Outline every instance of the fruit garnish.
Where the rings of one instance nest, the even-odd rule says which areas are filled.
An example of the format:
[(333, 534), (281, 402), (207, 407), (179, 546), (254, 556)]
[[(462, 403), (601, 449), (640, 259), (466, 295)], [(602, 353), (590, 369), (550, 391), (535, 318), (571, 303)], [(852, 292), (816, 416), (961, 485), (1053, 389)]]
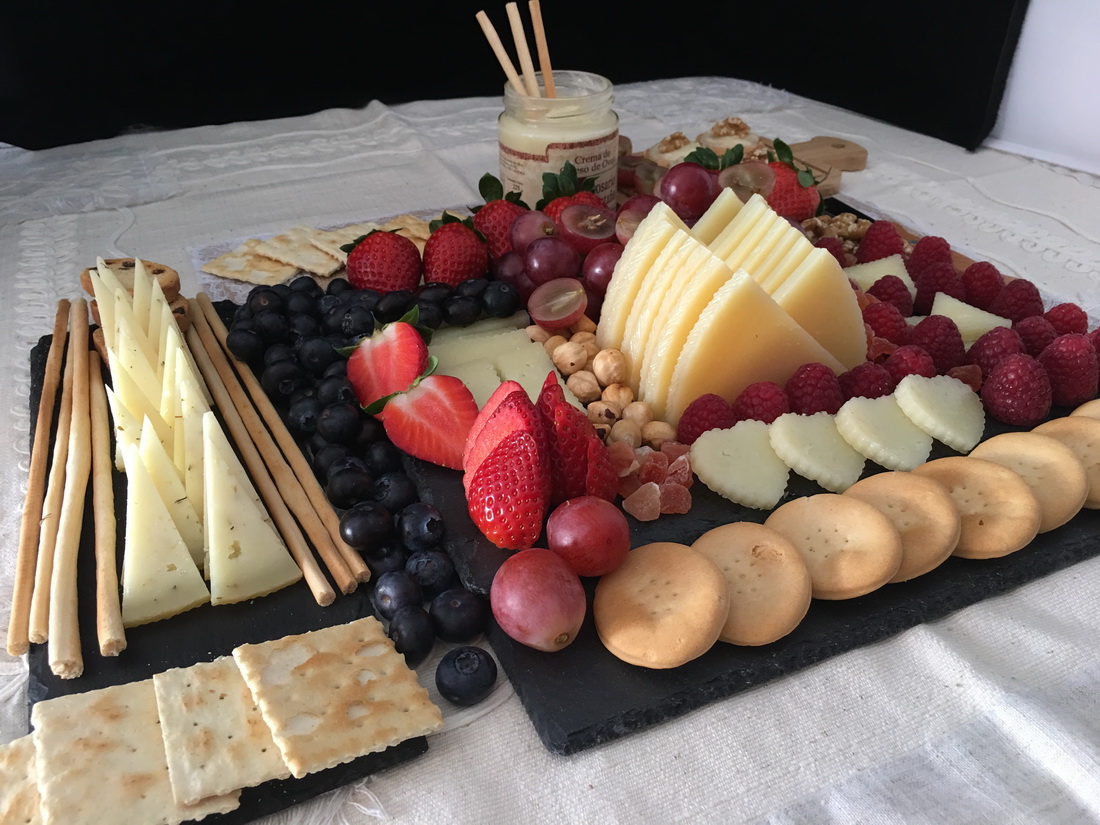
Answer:
[(702, 433), (712, 429), (724, 429), (732, 426), (735, 422), (735, 417), (730, 403), (715, 393), (707, 393), (698, 397), (688, 404), (677, 425), (677, 439), (684, 444), (693, 444)]
[(1044, 310), (1042, 298), (1036, 286), (1031, 282), (1023, 278), (1007, 281), (986, 309), (992, 313), (1015, 322), (1031, 316), (1042, 315)]
[(771, 381), (761, 381), (748, 385), (734, 400), (731, 405), (734, 422), (749, 419), (771, 423), (777, 417), (790, 411), (790, 402), (783, 387)]
[(718, 196), (720, 188), (717, 178), (713, 173), (697, 163), (683, 161), (671, 167), (660, 181), (655, 193), (683, 220), (690, 225), (702, 216)]
[(797, 166), (791, 149), (786, 143), (777, 138), (773, 142), (775, 160), (771, 160), (768, 165), (775, 174), (775, 183), (771, 191), (766, 197), (768, 204), (778, 214), (796, 221), (805, 220), (819, 213), (822, 208), (822, 200), (816, 185), (818, 182), (809, 168)]
[(433, 374), (420, 378), (411, 389), (393, 395), (376, 415), (383, 423), (387, 435), (395, 446), (413, 456), (452, 469), (461, 469), (463, 452), (468, 434), (478, 413), (478, 407), (471, 392), (461, 380), (452, 376)]
[(528, 548), (506, 559), (495, 575), (490, 590), (490, 604), (493, 615), (501, 629), (512, 639), (535, 649), (550, 652), (559, 651), (573, 642), (581, 628), (587, 609), (586, 595), (579, 578), (559, 555), (545, 548)]
[(586, 202), (603, 204), (602, 200), (595, 193), (595, 178), (580, 179), (574, 165), (567, 161), (559, 173), (548, 172), (543, 174), (543, 184), (542, 197), (537, 203), (535, 208), (546, 213), (555, 221), (561, 209), (570, 204)]
[(790, 401), (791, 412), (803, 415), (809, 415), (820, 412), (836, 414), (844, 400), (837, 376), (828, 366), (815, 362), (801, 365), (788, 380), (784, 387)]
[(513, 379), (509, 379), (501, 382), (491, 394), (481, 408), (470, 430), (464, 451), (463, 466), (467, 464), (467, 457), (478, 438), (480, 433), (499, 405), (511, 394), (518, 391), (526, 395), (522, 385)]
[(922, 348), (931, 355), (937, 370), (941, 374), (965, 362), (965, 347), (957, 325), (952, 319), (942, 315), (930, 315), (917, 323), (911, 331), (910, 342)]
[(562, 209), (556, 221), (559, 236), (581, 256), (585, 256), (596, 246), (604, 242), (615, 239), (616, 223), (616, 213), (602, 204), (573, 203)]
[(425, 372), (429, 364), (428, 349), (423, 337), (412, 324), (405, 322), (396, 322), (384, 326), (369, 337), (363, 338), (350, 354), (347, 365), (347, 377), (361, 406), (365, 408), (394, 393), (405, 391)]
[(471, 431), (463, 461), (464, 480), (472, 480), (479, 466), (499, 444), (515, 432), (526, 432), (534, 438), (540, 454), (546, 464), (545, 475), (549, 478), (549, 441), (542, 416), (524, 391), (520, 389), (509, 393), (494, 409), (475, 434)]
[(394, 231), (376, 230), (341, 248), (349, 254), (346, 265), (347, 280), (355, 289), (373, 289), (383, 293), (398, 290), (414, 290), (420, 281), (422, 266), (420, 251), (412, 241)]
[(1077, 406), (1095, 397), (1098, 390), (1099, 373), (1097, 354), (1086, 335), (1077, 333), (1069, 333), (1056, 337), (1040, 354), (1037, 359), (1046, 371), (1050, 380), (1053, 404), (1060, 406)]
[(1089, 330), (1089, 321), (1087, 313), (1077, 304), (1070, 302), (1063, 302), (1052, 307), (1044, 313), (1044, 317), (1048, 320), (1060, 335), (1070, 333), (1087, 334)]
[(546, 526), (547, 548), (560, 555), (578, 576), (602, 576), (615, 570), (625, 559), (631, 547), (631, 536), (628, 523), (622, 511), (608, 500), (594, 496), (583, 496), (563, 501), (549, 515)]
[(485, 201), (483, 205), (472, 208), (473, 214), (472, 223), (474, 228), (479, 231), (486, 241), (491, 259), (499, 258), (512, 249), (511, 227), (516, 218), (530, 209), (521, 200), (518, 192), (504, 193), (502, 183), (494, 176), (486, 172), (479, 182), (479, 190)]
[(423, 256), (423, 273), (427, 281), (455, 286), (467, 280), (484, 276), (489, 268), (489, 248), (484, 239), (474, 227), (472, 219), (462, 221), (446, 213), (440, 220), (432, 222), (433, 229), (425, 244)]
[(858, 263), (866, 263), (902, 253), (905, 247), (904, 240), (893, 223), (885, 220), (872, 221), (855, 252)]
[(1001, 422), (1012, 425), (1030, 427), (1042, 421), (1050, 412), (1052, 401), (1051, 385), (1046, 371), (1037, 359), (1029, 355), (1018, 354), (1008, 356), (1001, 360), (984, 380), (981, 391), (981, 398), (988, 413)]
[(559, 277), (541, 284), (532, 293), (527, 302), (527, 310), (533, 321), (545, 329), (554, 331), (568, 327), (576, 323), (585, 312), (588, 302), (588, 297), (583, 282), (574, 277)]
[(1020, 336), (1027, 354), (1037, 357), (1058, 335), (1057, 331), (1046, 317), (1039, 315), (1033, 315), (1012, 323), (1012, 328)]
[(474, 523), (488, 540), (498, 547), (506, 549), (519, 549), (531, 547), (540, 535), (549, 503), (544, 457), (534, 436), (528, 432), (520, 430), (507, 436), (480, 463), (466, 485), (468, 512)]

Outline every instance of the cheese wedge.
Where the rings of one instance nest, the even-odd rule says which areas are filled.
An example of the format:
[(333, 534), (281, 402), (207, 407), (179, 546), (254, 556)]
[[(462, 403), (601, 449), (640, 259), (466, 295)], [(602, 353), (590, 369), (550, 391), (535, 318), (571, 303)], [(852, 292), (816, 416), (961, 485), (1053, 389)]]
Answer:
[(89, 270), (89, 278), (100, 321), (99, 325), (103, 333), (106, 346), (112, 349), (115, 345), (115, 326), (114, 309), (115, 303), (114, 292), (103, 280), (95, 270)]
[(522, 386), (532, 400), (537, 398), (549, 373), (554, 373), (568, 401), (584, 410), (584, 406), (567, 386), (564, 380), (541, 344), (527, 340), (526, 343), (494, 354), (490, 361), (501, 381), (514, 380)]
[(139, 422), (146, 417), (150, 418), (156, 431), (162, 442), (166, 446), (173, 443), (172, 431), (159, 413), (159, 397), (157, 403), (151, 402), (135, 381), (129, 372), (119, 365), (118, 358), (113, 350), (108, 349), (108, 359), (114, 392), (117, 398), (135, 420)]
[(172, 460), (157, 437), (150, 420), (146, 418), (143, 423), (139, 443), (141, 460), (189, 552), (196, 566), (204, 565), (204, 539), (202, 526), (194, 506), (186, 493), (184, 484)]
[(140, 438), (142, 424), (118, 397), (112, 387), (105, 385), (109, 405), (111, 412), (116, 443), (115, 462), (116, 469), (121, 472), (125, 470), (123, 446), (127, 444), (137, 445)]
[(268, 594), (298, 581), (302, 574), (263, 506), (252, 484), (212, 411), (203, 415), (204, 507), (204, 526), (208, 540), (208, 558), (211, 602), (216, 605), (234, 603)]
[(178, 383), (186, 378), (192, 381), (200, 391), (207, 407), (211, 407), (213, 403), (213, 398), (207, 385), (203, 378), (192, 353), (183, 336), (173, 314), (171, 323), (166, 326), (166, 351), (170, 349), (175, 351), (177, 355), (175, 368)]
[(182, 465), (182, 476), (186, 493), (195, 508), (200, 521), (204, 522), (204, 480), (203, 417), (210, 409), (198, 388), (190, 380), (184, 379), (179, 382), (179, 406), (180, 412), (177, 426), (182, 432), (181, 458), (175, 460)]
[(695, 223), (691, 228), (691, 232), (695, 238), (705, 245), (709, 245), (723, 231), (742, 209), (744, 204), (732, 189), (724, 186), (719, 194), (706, 211)]
[(732, 256), (725, 262), (734, 270), (740, 268), (745, 269), (759, 283), (761, 279), (759, 273), (761, 271), (763, 262), (768, 259), (780, 248), (785, 250), (790, 248), (796, 238), (805, 237), (786, 220), (773, 222), (762, 237), (749, 248), (745, 243), (738, 251), (738, 255)]
[(726, 281), (703, 310), (685, 342), (672, 374), (665, 409), (654, 410), (655, 416), (675, 426), (687, 405), (701, 394), (715, 393), (729, 400), (734, 399), (746, 386), (757, 381), (769, 380), (783, 385), (801, 364), (815, 361), (823, 363), (839, 374), (845, 370), (840, 362), (801, 327), (742, 269)]
[(125, 542), (122, 571), (122, 617), (125, 628), (140, 625), (180, 613), (209, 601), (210, 594), (190, 554), (141, 459), (139, 448), (132, 443), (124, 447), (127, 483)]
[[(788, 229), (794, 231), (788, 222), (773, 212), (769, 212), (763, 216), (753, 225), (737, 245), (724, 259), (727, 265), (734, 271), (741, 269), (751, 272), (745, 265), (747, 259), (753, 256), (760, 246), (776, 239)], [(773, 234), (776, 230), (780, 234)]]
[(726, 259), (731, 255), (751, 228), (760, 220), (770, 220), (777, 215), (767, 204), (763, 197), (757, 194), (752, 196), (729, 224), (709, 245), (712, 250), (719, 258)]
[(121, 293), (124, 300), (132, 305), (132, 300), (128, 289), (119, 280), (116, 274), (110, 268), (102, 257), (97, 257), (97, 265), (96, 269), (100, 279), (107, 288), (110, 295)]
[(796, 241), (793, 246), (774, 260), (765, 262), (754, 276), (768, 294), (774, 294), (775, 290), (802, 264), (815, 247), (807, 241), (803, 244)]
[(151, 341), (158, 340), (151, 335), (149, 324), (152, 295), (151, 279), (143, 262), (140, 258), (134, 258), (134, 283), (132, 297), (133, 315), (138, 329)]
[(114, 292), (115, 301), (114, 314), (116, 333), (116, 338), (121, 335), (121, 330), (126, 329), (134, 343), (137, 344), (146, 361), (152, 366), (156, 362), (157, 354), (156, 347), (152, 345), (143, 329), (135, 318), (130, 295), (123, 290)]
[(473, 335), (488, 334), (492, 332), (503, 332), (515, 329), (524, 329), (532, 322), (526, 310), (520, 310), (510, 316), (502, 318), (484, 318), (466, 326), (445, 327), (433, 332), (431, 340), (433, 346), (441, 346), (461, 338)]
[(912, 295), (916, 295), (916, 287), (906, 268), (902, 255), (897, 254), (866, 263), (857, 264), (844, 268), (844, 273), (864, 291), (868, 290), (877, 280), (886, 275), (896, 275), (907, 287)]
[(687, 232), (687, 226), (664, 202), (655, 205), (638, 226), (635, 232), (626, 245), (609, 282), (601, 309), (600, 320), (596, 333), (597, 344), (601, 349), (619, 348), (622, 343), (628, 318), (639, 290), (648, 272), (669, 241), (679, 232)]
[(774, 301), (783, 309), (847, 369), (865, 361), (867, 356), (867, 341), (862, 315), (855, 293), (835, 257), (826, 249), (817, 248), (811, 251), (805, 260), (772, 294)]
[(937, 292), (934, 297), (930, 311), (931, 315), (941, 315), (951, 318), (959, 329), (964, 345), (968, 348), (980, 337), (991, 329), (1001, 326), (1010, 327), (1013, 323), (1008, 319), (971, 305), (942, 292)]
[(121, 315), (117, 320), (115, 356), (117, 356), (117, 365), (129, 374), (135, 384), (153, 406), (159, 411), (161, 395), (161, 382), (145, 349), (145, 345), (138, 336), (142, 334), (130, 326), (130, 321)]
[(475, 359), (459, 364), (454, 364), (444, 372), (437, 370), (437, 374), (446, 374), (460, 379), (470, 390), (480, 409), (500, 384), (501, 379), (492, 363), (489, 359)]
[(502, 331), (493, 331), (485, 334), (468, 336), (442, 344), (432, 343), (429, 347), (429, 353), (437, 358), (437, 370), (446, 374), (453, 366), (480, 359), (490, 359), (497, 353), (524, 346), (532, 343), (525, 330), (513, 329)]

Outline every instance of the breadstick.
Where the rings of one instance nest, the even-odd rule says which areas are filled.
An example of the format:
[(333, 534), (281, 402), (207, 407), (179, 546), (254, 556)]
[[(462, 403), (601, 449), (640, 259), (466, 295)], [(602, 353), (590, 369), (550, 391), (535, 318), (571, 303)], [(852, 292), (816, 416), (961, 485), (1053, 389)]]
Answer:
[(357, 587), (358, 581), (339, 552), (309, 499), (249, 400), (221, 349), (197, 301), (192, 301), (192, 310), (195, 317), (193, 321), (206, 353), (211, 360), (235, 410), (244, 423), (247, 435), (255, 445), (264, 465), (274, 479), (283, 498), (323, 560), (343, 593), (350, 593)]
[(65, 483), (50, 585), (48, 657), (52, 673), (64, 679), (78, 678), (84, 670), (77, 612), (77, 566), (91, 460), (89, 383), (89, 322), (86, 299), (80, 298), (73, 302), (71, 308), (69, 352), (73, 379), (69, 442), (66, 460)]
[[(355, 577), (362, 582), (370, 580), (370, 570), (360, 554), (344, 541), (340, 533), (339, 518), (325, 494), (324, 490), (295, 440), (249, 366), (227, 356), (227, 360), (231, 360), (249, 396), (270, 430), (306, 494), (325, 526), (333, 542)], [(196, 297), (197, 303), (223, 350), (227, 352), (226, 339), (228, 332), (209, 297), (201, 291)]]
[[(197, 329), (198, 324), (192, 323), (184, 334), (201, 373), (209, 388), (252, 478), (291, 554), (300, 567), (317, 603), (323, 607), (334, 602), (335, 594), (313, 556), (301, 530), (274, 483), (226, 389), (221, 384), (218, 373), (205, 349)], [(349, 572), (346, 577), (354, 584)]]
[(125, 631), (122, 621), (117, 566), (117, 528), (113, 484), (113, 459), (111, 451), (110, 430), (106, 392), (103, 380), (101, 359), (94, 351), (89, 358), (93, 501), (95, 535), (97, 634), (101, 655), (116, 656), (126, 647)]
[(29, 650), (29, 628), (32, 594), (34, 586), (38, 544), (49, 460), (49, 445), (58, 386), (61, 382), (63, 356), (65, 351), (70, 305), (68, 299), (61, 299), (58, 303), (51, 343), (48, 351), (36, 422), (25, 502), (23, 511), (7, 640), (7, 653), (12, 656), (21, 656)]

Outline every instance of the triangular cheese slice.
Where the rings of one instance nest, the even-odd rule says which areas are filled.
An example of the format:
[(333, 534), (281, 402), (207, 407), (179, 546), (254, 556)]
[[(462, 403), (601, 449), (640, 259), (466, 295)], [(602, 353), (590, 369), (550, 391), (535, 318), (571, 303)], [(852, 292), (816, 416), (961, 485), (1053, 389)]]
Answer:
[[(151, 418), (154, 427), (163, 444), (167, 447), (173, 440), (171, 429), (159, 414), (159, 405), (151, 402), (135, 381), (129, 372), (120, 365), (114, 350), (108, 350), (108, 359), (114, 391), (118, 400), (138, 423), (145, 417)], [(134, 432), (141, 431), (139, 426)]]
[(141, 423), (129, 410), (116, 394), (112, 387), (105, 385), (105, 388), (114, 426), (116, 450), (115, 455), (115, 464), (117, 471), (125, 472), (124, 455), (124, 445), (129, 444), (137, 445), (140, 437)]
[(253, 486), (213, 413), (208, 411), (203, 418), (205, 486), (204, 522), (209, 542), (209, 570), (212, 604), (228, 604), (262, 596), (298, 581), (302, 575), (258, 497)]
[(124, 626), (131, 627), (172, 616), (209, 601), (210, 595), (190, 554), (141, 459), (139, 448), (132, 444), (124, 448), (127, 479), (127, 502), (125, 540), (122, 573), (122, 615)]
[(89, 279), (99, 318), (99, 326), (103, 333), (105, 343), (108, 348), (115, 348), (115, 328), (114, 311), (115, 303), (114, 292), (103, 280), (95, 270), (89, 270)]
[(179, 417), (176, 429), (182, 430), (182, 442), (179, 453), (175, 458), (177, 465), (181, 467), (183, 480), (186, 493), (195, 508), (200, 521), (204, 521), (204, 476), (203, 417), (210, 409), (206, 404), (201, 393), (189, 379), (179, 381)]
[(122, 284), (115, 273), (110, 268), (102, 257), (97, 257), (97, 273), (110, 294), (114, 294), (121, 293), (124, 300), (132, 306), (132, 300), (129, 292)]
[[(135, 328), (132, 316), (124, 312), (116, 315), (116, 344), (113, 351), (117, 358), (117, 365), (130, 374), (135, 383), (152, 405), (159, 410), (161, 391), (161, 384), (154, 365), (155, 353), (151, 357), (148, 348), (148, 342), (141, 331)], [(123, 305), (116, 301), (116, 310)]]
[(691, 228), (691, 232), (695, 238), (705, 245), (709, 245), (722, 232), (741, 210), (744, 205), (736, 193), (730, 187), (723, 187), (718, 196)]
[(204, 540), (202, 527), (195, 509), (185, 490), (183, 482), (172, 460), (157, 437), (150, 419), (144, 418), (139, 445), (142, 461), (196, 565), (201, 567), (204, 563)]
[(132, 302), (134, 318), (137, 327), (146, 337), (151, 342), (158, 340), (151, 335), (151, 331), (149, 327), (150, 309), (152, 296), (151, 279), (143, 261), (139, 258), (134, 258), (134, 284), (132, 296)]
[(777, 215), (768, 205), (765, 199), (758, 194), (754, 194), (738, 213), (709, 245), (712, 250), (716, 255), (724, 260), (735, 250), (748, 231), (760, 221), (764, 220), (770, 223)]

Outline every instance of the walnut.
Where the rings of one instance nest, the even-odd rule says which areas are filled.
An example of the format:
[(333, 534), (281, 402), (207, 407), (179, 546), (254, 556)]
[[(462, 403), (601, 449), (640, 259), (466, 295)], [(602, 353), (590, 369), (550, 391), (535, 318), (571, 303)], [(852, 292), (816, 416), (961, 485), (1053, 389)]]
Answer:
[(710, 132), (713, 136), (720, 137), (732, 136), (737, 137), (746, 137), (750, 135), (751, 131), (748, 125), (739, 117), (728, 117), (717, 122), (711, 126)]
[(672, 152), (682, 148), (692, 142), (683, 132), (677, 131), (664, 138), (657, 144), (655, 148), (657, 152), (664, 153)]

